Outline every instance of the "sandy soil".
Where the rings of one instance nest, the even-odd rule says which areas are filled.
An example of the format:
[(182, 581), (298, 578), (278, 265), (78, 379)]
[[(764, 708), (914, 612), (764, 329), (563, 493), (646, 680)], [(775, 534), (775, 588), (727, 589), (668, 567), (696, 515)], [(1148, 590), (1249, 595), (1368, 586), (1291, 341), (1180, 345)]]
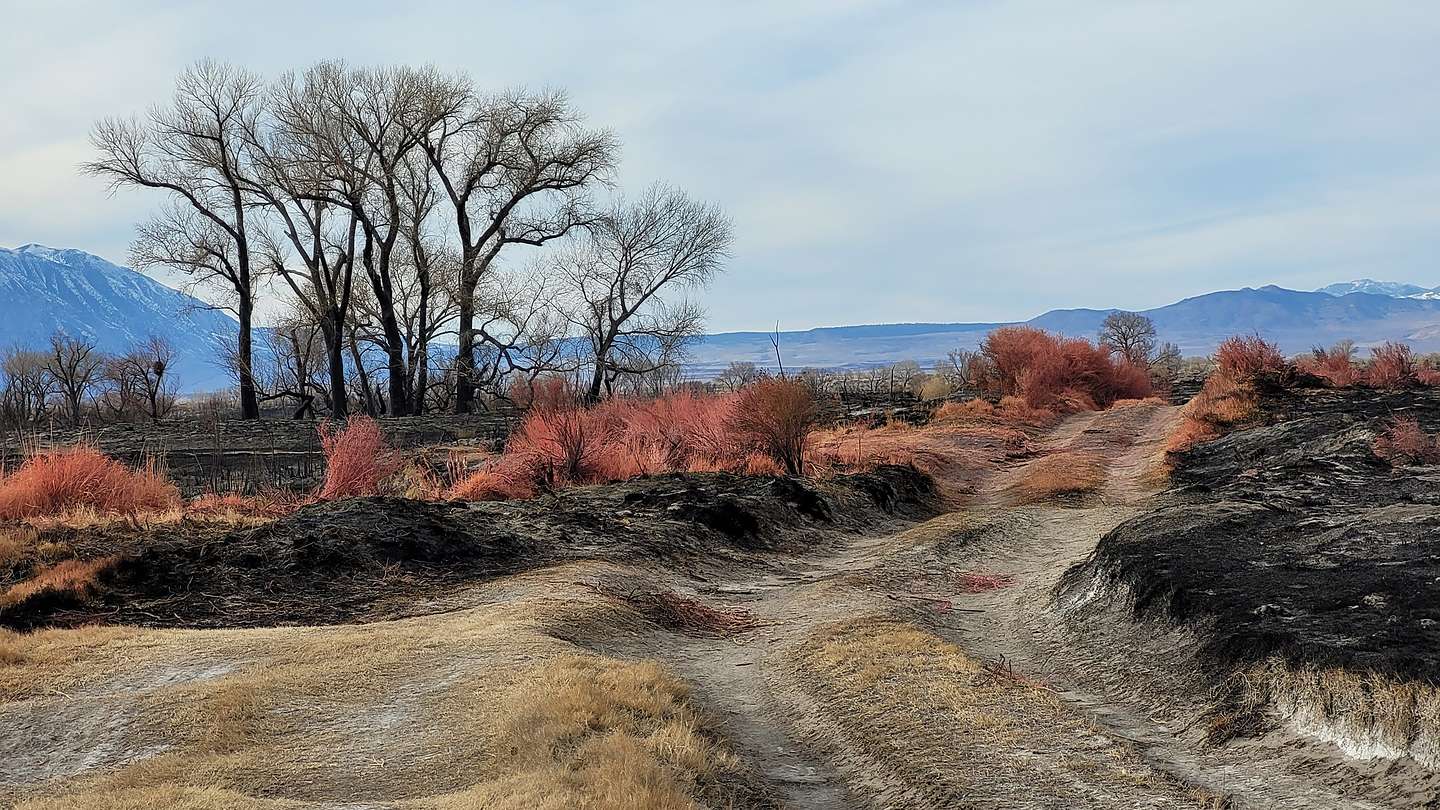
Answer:
[[(1347, 768), (1316, 744), (1278, 739), (1270, 756), (1197, 744), (1197, 688), (1157, 663), (1148, 677), (1136, 660), (1185, 641), (1069, 627), (1052, 599), (1056, 581), (1152, 492), (1161, 442), (1177, 416), (1171, 406), (1147, 403), (1070, 418), (1045, 438), (1036, 458), (979, 481), (970, 508), (917, 522), (897, 518), (865, 534), (839, 532), (809, 553), (771, 553), (701, 574), (661, 563), (570, 562), (455, 590), (410, 619), (341, 626), (187, 630), (112, 628), (44, 631), (11, 640), (19, 659), (0, 668), (0, 787), (29, 807), (756, 807), (833, 808), (1375, 807), (1363, 782), (1349, 789), (1320, 772)], [(749, 611), (753, 626), (733, 633), (666, 626), (614, 594), (671, 590), (715, 608)], [(1104, 472), (1093, 488), (1015, 507), (1029, 464), (1063, 453), (1083, 454)], [(1116, 675), (1140, 667), (1140, 680)]]

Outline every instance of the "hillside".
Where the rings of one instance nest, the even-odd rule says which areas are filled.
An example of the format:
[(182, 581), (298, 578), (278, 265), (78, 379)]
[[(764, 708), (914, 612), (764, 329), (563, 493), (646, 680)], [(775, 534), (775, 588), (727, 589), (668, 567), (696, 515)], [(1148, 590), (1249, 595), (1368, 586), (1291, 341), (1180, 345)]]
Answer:
[(43, 347), (55, 330), (94, 341), (105, 352), (121, 352), (150, 335), (165, 336), (175, 347), (178, 355), (171, 370), (179, 386), (186, 391), (215, 390), (229, 385), (225, 374), (215, 362), (224, 338), (236, 332), (236, 322), (225, 313), (205, 308), (201, 301), (131, 270), (82, 251), (57, 249), (31, 244), (16, 249), (0, 248), (0, 348), (19, 346)]
[[(1288, 354), (1348, 338), (1365, 347), (1393, 339), (1410, 343), (1417, 351), (1440, 351), (1440, 300), (1360, 293), (1340, 295), (1265, 287), (1211, 293), (1186, 299), (1170, 305), (1141, 311), (1155, 322), (1161, 339), (1178, 344), (1187, 356), (1206, 354), (1230, 335), (1257, 333), (1278, 344)], [(786, 365), (860, 368), (909, 358), (927, 365), (942, 359), (950, 349), (977, 347), (985, 334), (1000, 323), (954, 323), (946, 324), (898, 324), (827, 328), (781, 333), (781, 346)], [(721, 368), (731, 360), (746, 360), (768, 365), (775, 363), (770, 333), (739, 332), (710, 335), (693, 353), (692, 362), (700, 368)], [(1022, 323), (1072, 336), (1093, 337), (1110, 310), (1070, 309), (1050, 311)]]
[[(95, 340), (105, 351), (118, 351), (152, 333), (167, 336), (180, 351), (174, 373), (183, 391), (191, 392), (224, 388), (229, 381), (214, 362), (226, 336), (233, 335), (236, 322), (223, 312), (205, 309), (197, 299), (86, 252), (29, 245), (16, 249), (0, 248), (0, 347), (43, 344), (55, 328)], [(1418, 285), (1360, 280), (1306, 292), (1271, 286), (1209, 293), (1143, 312), (1155, 322), (1162, 340), (1174, 342), (1188, 355), (1206, 354), (1229, 335), (1259, 333), (1291, 354), (1348, 337), (1365, 347), (1389, 340), (1408, 341), (1417, 351), (1440, 351), (1440, 300)], [(903, 323), (828, 327), (780, 333), (781, 351), (787, 367), (866, 368), (912, 359), (930, 366), (956, 348), (975, 348), (989, 331), (1004, 323)], [(689, 372), (694, 377), (710, 377), (733, 361), (749, 361), (767, 367), (775, 364), (771, 333), (730, 332), (708, 335), (693, 349)], [(1093, 337), (1110, 310), (1067, 309), (1049, 311), (1023, 323), (1072, 336)]]

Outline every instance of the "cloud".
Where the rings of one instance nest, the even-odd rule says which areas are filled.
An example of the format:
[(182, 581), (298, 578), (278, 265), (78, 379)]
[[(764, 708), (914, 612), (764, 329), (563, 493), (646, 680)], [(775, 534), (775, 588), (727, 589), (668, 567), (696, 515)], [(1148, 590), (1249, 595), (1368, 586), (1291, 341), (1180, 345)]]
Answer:
[(1440, 67), (1440, 11), (1417, 3), (1212, 2), (1203, 4), (1030, 2), (943, 4), (898, 0), (687, 5), (653, 2), (356, 3), (341, 17), (311, 5), (263, 0), (239, 6), (177, 2), (144, 13), (106, 3), (24, 4), (0, 39), (0, 71), (13, 78), (0, 91), (7, 116), (0, 120), (0, 241), (48, 240), (121, 257), (129, 230), (154, 200), (141, 194), (116, 201), (73, 173), (93, 118), (139, 110), (166, 97), (172, 75), (201, 55), (229, 59), (271, 74), (322, 58), (421, 63), (468, 71), (489, 85), (563, 86), (596, 124), (614, 127), (624, 140), (623, 186), (668, 181), (723, 205), (738, 223), (734, 261), (708, 298), (717, 329), (906, 320), (998, 320), (1025, 317), (1055, 306), (1150, 306), (1220, 286), (1277, 282), (1310, 287), (1353, 275), (1394, 276), (1432, 285), (1440, 238), (1431, 201), (1440, 185), (1440, 109), (1429, 90)]

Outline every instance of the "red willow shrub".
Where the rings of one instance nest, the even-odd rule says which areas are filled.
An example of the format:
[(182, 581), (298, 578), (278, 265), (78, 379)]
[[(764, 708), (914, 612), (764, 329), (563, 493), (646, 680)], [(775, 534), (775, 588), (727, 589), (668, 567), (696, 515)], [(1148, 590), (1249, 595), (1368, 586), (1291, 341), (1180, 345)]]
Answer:
[(400, 468), (399, 456), (389, 447), (378, 423), (369, 417), (357, 416), (350, 419), (343, 428), (337, 430), (328, 423), (321, 423), (318, 430), (326, 463), (325, 477), (317, 497), (322, 500), (366, 496), (378, 494), (382, 483)]
[(91, 509), (102, 514), (134, 514), (144, 511), (161, 511), (180, 506), (179, 491), (153, 466), (134, 471), (90, 446), (81, 446), (36, 452), (28, 457), (16, 471), (0, 479), (0, 521), (59, 514), (74, 509)]
[(1218, 438), (1236, 426), (1254, 418), (1259, 410), (1259, 393), (1257, 382), (1282, 383), (1291, 377), (1291, 367), (1276, 347), (1257, 336), (1235, 336), (1222, 342), (1215, 353), (1216, 366), (1206, 379), (1200, 391), (1183, 409), (1181, 420), (1166, 442), (1167, 452), (1183, 452), (1198, 444)]
[(767, 455), (783, 467), (789, 475), (803, 475), (807, 439), (817, 417), (816, 403), (809, 388), (797, 382), (781, 379), (766, 379), (745, 387), (740, 393), (730, 423), (731, 428), (746, 449)]
[(1030, 407), (1063, 412), (1104, 408), (1120, 399), (1143, 399), (1153, 393), (1148, 370), (1118, 359), (1108, 350), (1080, 338), (1065, 338), (1033, 327), (1013, 326), (994, 330), (987, 336), (980, 349), (989, 366), (988, 382), (994, 395), (1022, 397)]
[(588, 409), (571, 397), (537, 398), (497, 461), (453, 484), (445, 494), (452, 498), (490, 500), (529, 497), (538, 490), (623, 480), (642, 475), (670, 472), (732, 471), (753, 474), (802, 473), (806, 438), (816, 413), (810, 391), (798, 383), (770, 380), (754, 383), (737, 394), (709, 396), (683, 392), (653, 400), (611, 399)]
[(1364, 381), (1369, 385), (1376, 388), (1402, 388), (1413, 387), (1419, 383), (1416, 363), (1409, 345), (1393, 342), (1387, 342), (1382, 345), (1371, 349), (1371, 359), (1365, 373)]
[(1276, 346), (1265, 341), (1257, 335), (1231, 337), (1221, 343), (1215, 352), (1216, 370), (1236, 381), (1254, 382), (1263, 378), (1283, 379), (1289, 374), (1290, 366)]
[(1323, 379), (1331, 388), (1346, 388), (1362, 380), (1361, 370), (1353, 363), (1353, 349), (1348, 345), (1337, 345), (1327, 350), (1320, 347), (1314, 348), (1309, 356), (1301, 357), (1296, 365), (1302, 371)]
[(1440, 462), (1440, 444), (1435, 436), (1427, 433), (1422, 429), (1417, 420), (1411, 417), (1400, 417), (1393, 420), (1388, 428), (1377, 436), (1372, 445), (1372, 449), (1376, 456), (1395, 466), (1422, 465)]

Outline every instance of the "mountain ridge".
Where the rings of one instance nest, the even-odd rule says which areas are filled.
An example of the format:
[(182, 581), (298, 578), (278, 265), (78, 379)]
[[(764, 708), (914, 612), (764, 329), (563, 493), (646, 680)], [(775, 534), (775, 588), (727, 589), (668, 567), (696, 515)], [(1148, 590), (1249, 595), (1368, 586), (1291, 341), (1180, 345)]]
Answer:
[[(225, 388), (230, 382), (216, 361), (237, 326), (235, 319), (149, 277), (86, 252), (31, 244), (16, 248), (0, 248), (0, 349), (18, 345), (43, 346), (55, 329), (93, 340), (106, 352), (117, 352), (153, 333), (168, 337), (176, 347), (175, 375), (182, 390), (192, 392)], [(1440, 351), (1440, 294), (1407, 293), (1418, 285), (1361, 279), (1306, 292), (1271, 285), (1207, 293), (1139, 312), (1154, 320), (1161, 340), (1177, 343), (1186, 354), (1207, 354), (1229, 335), (1258, 333), (1290, 354), (1349, 338), (1364, 346), (1400, 339), (1420, 351)], [(787, 367), (865, 368), (912, 359), (926, 365), (941, 361), (951, 349), (975, 349), (988, 332), (1002, 325), (1025, 324), (1071, 336), (1094, 338), (1106, 316), (1117, 309), (1075, 308), (1050, 310), (1025, 321), (877, 323), (818, 327), (780, 332), (781, 354)], [(692, 377), (711, 376), (735, 360), (773, 368), (775, 360), (771, 331), (733, 331), (707, 334), (692, 349), (687, 370)], [(1372, 291), (1326, 292), (1349, 285), (1367, 285)]]

